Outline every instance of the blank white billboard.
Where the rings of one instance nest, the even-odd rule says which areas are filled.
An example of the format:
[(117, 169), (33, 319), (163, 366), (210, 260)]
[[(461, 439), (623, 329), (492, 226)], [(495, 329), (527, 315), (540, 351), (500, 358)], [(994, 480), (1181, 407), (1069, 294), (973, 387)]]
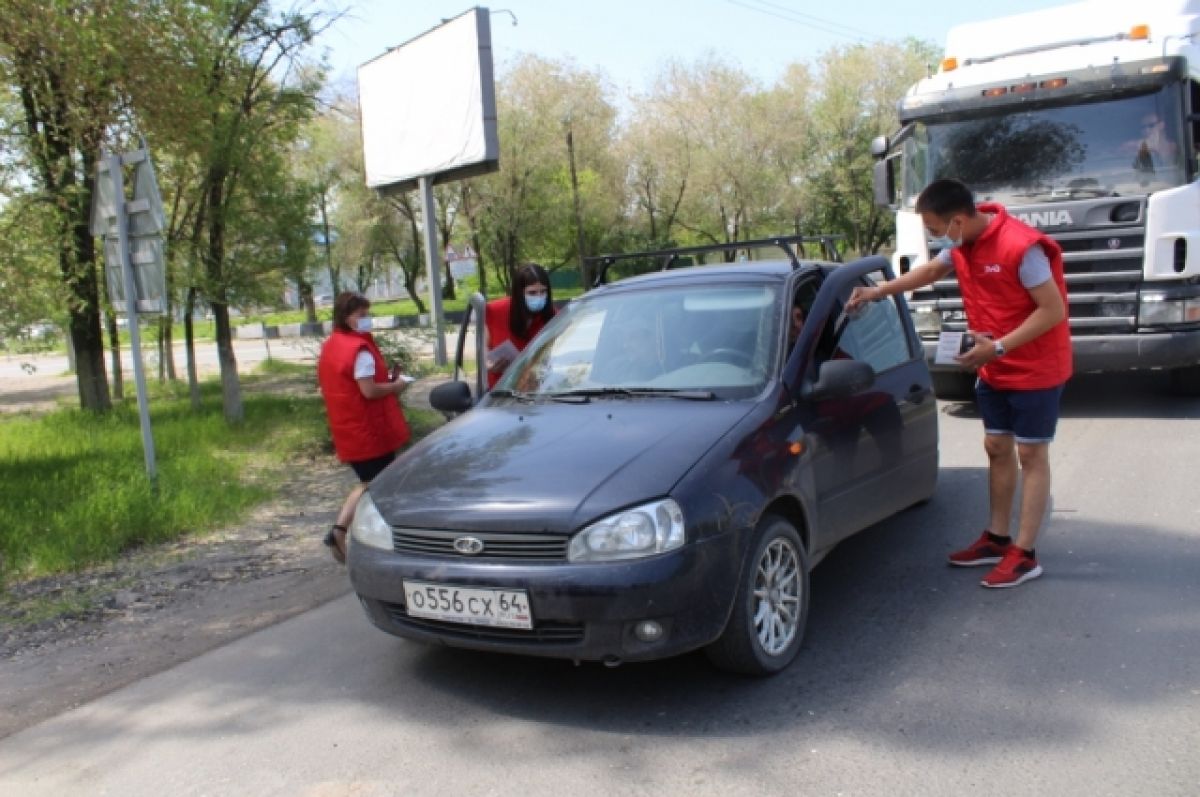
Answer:
[(358, 84), (366, 179), (368, 187), (384, 190), (411, 190), (422, 175), (441, 182), (497, 170), (499, 157), (489, 11), (477, 7), (359, 67)]

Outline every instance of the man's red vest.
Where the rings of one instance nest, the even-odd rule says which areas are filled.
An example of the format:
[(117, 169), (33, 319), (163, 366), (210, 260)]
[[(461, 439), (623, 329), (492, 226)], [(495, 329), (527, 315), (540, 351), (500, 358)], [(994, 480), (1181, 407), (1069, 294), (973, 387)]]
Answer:
[(323, 345), (318, 365), (318, 378), (338, 459), (344, 462), (363, 462), (392, 453), (409, 440), (410, 430), (396, 397), (392, 395), (368, 400), (362, 393), (354, 377), (354, 362), (359, 351), (368, 350), (375, 361), (374, 382), (388, 382), (387, 366), (371, 334), (336, 329)]
[[(1066, 304), (1067, 296), (1060, 246), (1044, 234), (1012, 217), (999, 204), (981, 203), (977, 208), (978, 212), (994, 214), (992, 220), (978, 239), (951, 250), (969, 327), (972, 331), (989, 334), (996, 340), (1012, 332), (1034, 312), (1037, 305), (1020, 280), (1019, 268), (1025, 254), (1034, 243), (1041, 245), (1049, 261), (1053, 280)], [(1033, 390), (1055, 387), (1064, 383), (1072, 374), (1072, 349), (1068, 319), (1039, 337), (993, 360), (979, 370), (979, 375), (989, 386), (1004, 390)]]

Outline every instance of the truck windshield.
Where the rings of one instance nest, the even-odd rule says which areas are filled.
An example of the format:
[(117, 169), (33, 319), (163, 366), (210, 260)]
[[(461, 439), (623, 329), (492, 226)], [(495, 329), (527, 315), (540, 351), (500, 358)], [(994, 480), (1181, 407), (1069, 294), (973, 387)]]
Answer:
[(768, 382), (782, 335), (779, 323), (782, 313), (780, 290), (773, 284), (673, 285), (651, 289), (616, 291), (581, 298), (552, 322), (507, 370), (494, 392), (525, 396), (583, 394), (604, 391), (625, 395), (638, 391), (668, 396), (671, 391), (708, 391), (719, 398), (747, 398), (758, 394)]
[(1024, 110), (1006, 108), (945, 121), (927, 120), (918, 123), (903, 146), (904, 205), (911, 207), (923, 186), (940, 177), (954, 177), (970, 185), (980, 200), (1016, 205), (1115, 195), (1141, 195), (1185, 183), (1188, 158), (1177, 85), (1153, 93), (1104, 101)]

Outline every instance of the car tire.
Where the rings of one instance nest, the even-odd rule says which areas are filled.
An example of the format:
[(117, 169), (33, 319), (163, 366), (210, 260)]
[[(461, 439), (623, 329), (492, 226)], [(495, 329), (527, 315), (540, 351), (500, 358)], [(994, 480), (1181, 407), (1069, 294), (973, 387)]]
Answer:
[(773, 675), (788, 666), (800, 650), (807, 619), (809, 598), (809, 568), (804, 546), (794, 526), (784, 518), (768, 515), (762, 518), (756, 528), (753, 550), (743, 569), (732, 612), (722, 635), (705, 650), (711, 662), (720, 669), (755, 676)]
[(976, 374), (971, 373), (942, 372), (933, 372), (931, 376), (934, 393), (938, 399), (953, 401), (972, 401), (975, 397)]
[(1176, 395), (1187, 397), (1200, 397), (1200, 365), (1194, 365), (1170, 370), (1171, 389)]

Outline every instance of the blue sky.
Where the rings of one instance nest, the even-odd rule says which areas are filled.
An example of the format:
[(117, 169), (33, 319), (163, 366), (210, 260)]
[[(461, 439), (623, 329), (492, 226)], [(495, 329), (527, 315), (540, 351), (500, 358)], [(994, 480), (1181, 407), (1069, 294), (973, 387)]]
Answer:
[[(691, 60), (707, 51), (716, 52), (765, 82), (773, 80), (789, 62), (810, 60), (833, 45), (916, 36), (944, 45), (947, 29), (956, 24), (1063, 4), (1061, 0), (1005, 0), (1001, 6), (984, 4), (917, 3), (906, 0), (851, 0), (821, 3), (802, 0), (499, 0), (486, 6), (493, 11), (508, 8), (519, 22), (513, 27), (510, 14), (492, 14), (493, 55), (499, 71), (519, 53), (532, 53), (555, 58), (572, 58), (581, 66), (604, 71), (620, 91), (642, 90), (662, 62), (670, 57)], [(320, 44), (328, 49), (334, 80), (353, 80), (358, 65), (473, 6), (463, 0), (349, 0), (349, 14), (322, 37)]]

